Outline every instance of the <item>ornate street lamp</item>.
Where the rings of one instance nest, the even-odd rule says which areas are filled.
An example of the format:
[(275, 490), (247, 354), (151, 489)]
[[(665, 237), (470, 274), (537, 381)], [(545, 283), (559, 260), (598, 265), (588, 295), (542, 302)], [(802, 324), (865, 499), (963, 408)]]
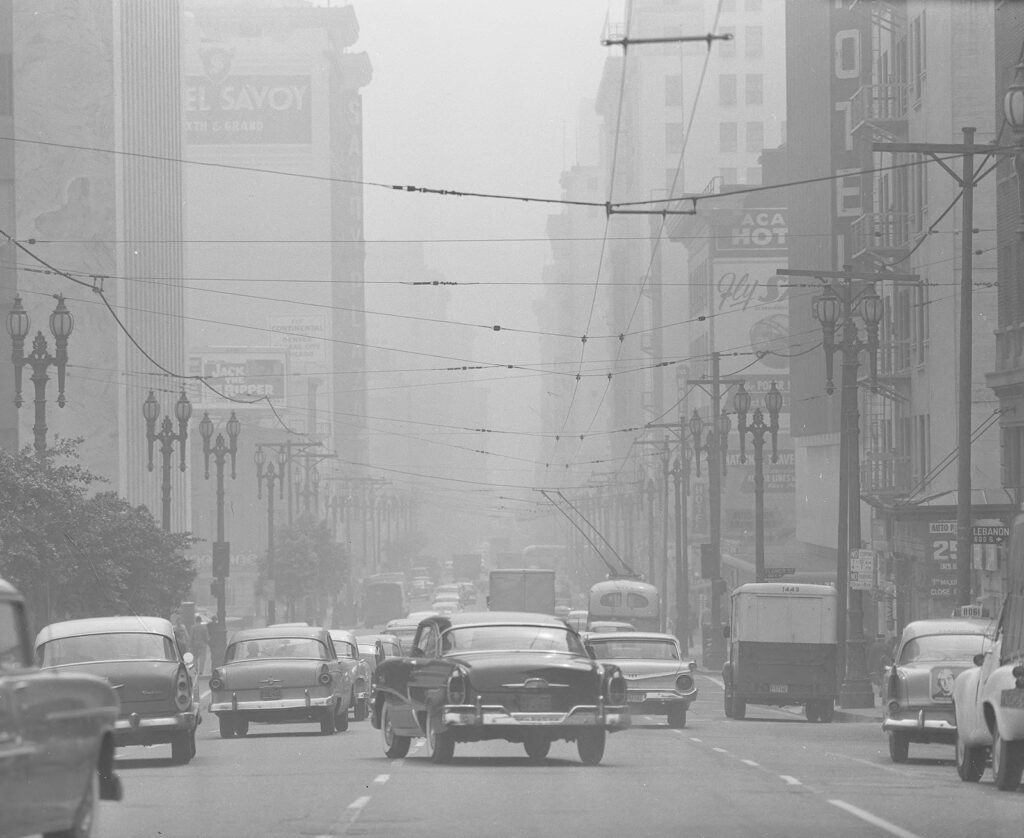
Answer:
[(58, 379), (58, 406), (62, 408), (66, 405), (65, 384), (68, 355), (67, 351), (68, 339), (74, 328), (74, 320), (64, 301), (64, 297), (58, 294), (56, 307), (49, 317), (49, 328), (55, 339), (56, 356), (49, 355), (47, 342), (41, 330), (33, 340), (32, 350), (27, 356), (24, 351), (24, 343), (30, 329), (30, 319), (24, 308), (20, 295), (16, 295), (14, 304), (7, 317), (6, 326), (13, 343), (12, 360), (15, 370), (15, 406), (19, 408), (23, 405), (22, 392), (22, 368), (27, 365), (32, 369), (31, 380), (34, 386), (35, 421), (33, 426), (34, 446), (38, 457), (44, 455), (46, 448), (45, 390), (49, 377), (46, 372), (50, 366), (56, 366)]
[(267, 543), (267, 577), (266, 581), (267, 609), (266, 625), (270, 625), (276, 622), (276, 613), (275, 556), (274, 486), (278, 485), (279, 499), (283, 499), (284, 479), (285, 475), (283, 469), (286, 456), (283, 446), (279, 447), (277, 454), (277, 469), (274, 462), (267, 464), (267, 457), (262, 445), (257, 445), (254, 455), (258, 490), (258, 499), (262, 499), (262, 490), (265, 482), (268, 490)]
[(154, 443), (159, 441), (161, 445), (162, 467), (162, 526), (165, 531), (170, 531), (170, 506), (171, 496), (170, 463), (174, 443), (178, 442), (180, 458), (179, 468), (183, 473), (186, 469), (186, 443), (188, 436), (187, 426), (192, 412), (192, 406), (183, 389), (174, 407), (174, 411), (178, 424), (178, 433), (174, 432), (171, 417), (164, 415), (159, 433), (154, 428), (161, 409), (152, 389), (143, 404), (143, 414), (146, 424), (148, 451), (148, 471), (153, 472), (153, 451)]

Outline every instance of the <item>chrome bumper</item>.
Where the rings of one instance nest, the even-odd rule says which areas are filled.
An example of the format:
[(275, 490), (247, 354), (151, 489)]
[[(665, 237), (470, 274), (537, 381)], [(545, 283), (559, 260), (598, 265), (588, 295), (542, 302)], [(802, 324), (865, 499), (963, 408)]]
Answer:
[(952, 733), (956, 731), (955, 721), (937, 717), (926, 718), (926, 714), (930, 711), (921, 709), (912, 717), (896, 719), (886, 717), (882, 723), (883, 732), (899, 732), (930, 731), (948, 733)]
[(306, 696), (302, 698), (275, 699), (265, 700), (238, 700), (236, 695), (232, 695), (231, 699), (226, 701), (211, 701), (209, 708), (212, 713), (220, 713), (246, 711), (257, 711), (290, 710), (333, 707), (335, 701), (335, 696), (315, 697)]
[(630, 689), (627, 693), (627, 704), (641, 704), (647, 702), (670, 702), (675, 703), (680, 702), (691, 703), (697, 698), (697, 690), (683, 693), (673, 690), (652, 690)]
[(140, 730), (150, 731), (163, 730), (190, 730), (195, 727), (197, 714), (193, 711), (166, 716), (146, 717), (133, 713), (126, 717), (120, 718), (116, 721), (114, 727), (115, 733), (128, 733)]
[(567, 712), (529, 712), (511, 711), (500, 705), (450, 705), (445, 707), (443, 717), (445, 726), (532, 726), (545, 727), (549, 726), (600, 727), (618, 730), (628, 728), (630, 724), (629, 707), (583, 705), (574, 707)]

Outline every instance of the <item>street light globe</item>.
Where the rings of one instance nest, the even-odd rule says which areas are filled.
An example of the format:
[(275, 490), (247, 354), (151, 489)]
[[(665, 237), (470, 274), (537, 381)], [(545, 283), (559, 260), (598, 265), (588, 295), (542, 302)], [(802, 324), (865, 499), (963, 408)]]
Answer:
[(234, 411), (233, 410), (226, 424), (226, 428), (229, 438), (233, 440), (239, 436), (240, 432), (240, 423)]
[(878, 325), (882, 319), (884, 303), (877, 293), (873, 284), (869, 285), (862, 298), (860, 304), (861, 313), (864, 320), (867, 325), (873, 327)]
[(699, 440), (703, 429), (703, 423), (696, 408), (694, 410), (688, 424), (691, 436), (694, 440)]
[(1012, 131), (1019, 135), (1024, 133), (1024, 62), (1017, 64), (1014, 79), (1007, 89), (1003, 100), (1004, 114)]
[(750, 394), (746, 391), (745, 382), (741, 381), (735, 394), (733, 400), (735, 410), (738, 414), (743, 415), (747, 414), (750, 410), (751, 400)]
[(727, 412), (724, 407), (719, 417), (719, 424), (718, 429), (720, 434), (723, 438), (727, 438), (732, 426), (731, 420)]
[(199, 424), (199, 430), (203, 439), (208, 440), (211, 438), (214, 430), (214, 425), (207, 412), (204, 411), (204, 415)]
[(9, 334), (14, 340), (24, 340), (29, 332), (30, 326), (29, 316), (25, 310), (20, 295), (16, 295), (13, 306), (7, 316), (6, 326)]
[(143, 414), (147, 423), (151, 424), (155, 423), (159, 415), (160, 407), (158, 402), (155, 397), (154, 393), (151, 389), (143, 405)]
[(773, 380), (769, 391), (765, 396), (765, 406), (770, 416), (777, 416), (781, 411), (783, 401), (783, 397), (777, 386)]
[(831, 289), (827, 289), (822, 295), (816, 298), (813, 303), (813, 313), (815, 317), (822, 325), (829, 326), (833, 326), (838, 322), (839, 314), (839, 299)]
[(257, 446), (254, 455), (254, 461), (257, 466), (261, 468), (264, 464), (266, 460), (266, 455), (262, 446)]
[(57, 305), (54, 311), (50, 314), (49, 323), (50, 329), (55, 338), (59, 340), (65, 340), (69, 337), (73, 330), (74, 325), (73, 316), (66, 307), (63, 295), (57, 295)]
[(191, 416), (192, 410), (192, 406), (183, 389), (181, 394), (175, 405), (175, 416), (179, 423), (183, 424), (187, 423)]

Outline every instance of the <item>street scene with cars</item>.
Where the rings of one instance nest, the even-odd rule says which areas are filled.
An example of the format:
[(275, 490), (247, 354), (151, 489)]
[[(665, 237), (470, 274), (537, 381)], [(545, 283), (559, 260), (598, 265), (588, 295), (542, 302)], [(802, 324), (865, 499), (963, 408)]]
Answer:
[(695, 836), (1019, 837), (1024, 829), (1024, 84), (1024, 0), (254, 0), (13, 0), (0, 6), (0, 311), (11, 353), (0, 374), (0, 838)]

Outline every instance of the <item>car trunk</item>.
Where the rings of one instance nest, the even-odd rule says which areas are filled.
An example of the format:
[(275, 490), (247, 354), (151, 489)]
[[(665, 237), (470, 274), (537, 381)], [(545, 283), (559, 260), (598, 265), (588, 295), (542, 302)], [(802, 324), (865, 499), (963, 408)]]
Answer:
[(276, 687), (284, 690), (297, 688), (302, 689), (318, 686), (318, 677), (325, 662), (312, 659), (269, 659), (263, 658), (252, 661), (236, 661), (222, 666), (224, 687), (222, 691), (233, 692), (248, 690), (256, 691)]
[(134, 712), (145, 714), (166, 709), (170, 711), (175, 711), (174, 697), (179, 664), (174, 661), (127, 660), (116, 661), (90, 662), (61, 666), (60, 671), (92, 674), (106, 678), (114, 688), (120, 700), (120, 714), (123, 718)]
[(502, 651), (491, 654), (474, 655), (456, 658), (468, 668), (470, 685), (475, 694), (479, 694), (484, 704), (501, 704), (511, 711), (567, 711), (578, 704), (594, 704), (600, 694), (600, 678), (589, 660), (548, 653)]

